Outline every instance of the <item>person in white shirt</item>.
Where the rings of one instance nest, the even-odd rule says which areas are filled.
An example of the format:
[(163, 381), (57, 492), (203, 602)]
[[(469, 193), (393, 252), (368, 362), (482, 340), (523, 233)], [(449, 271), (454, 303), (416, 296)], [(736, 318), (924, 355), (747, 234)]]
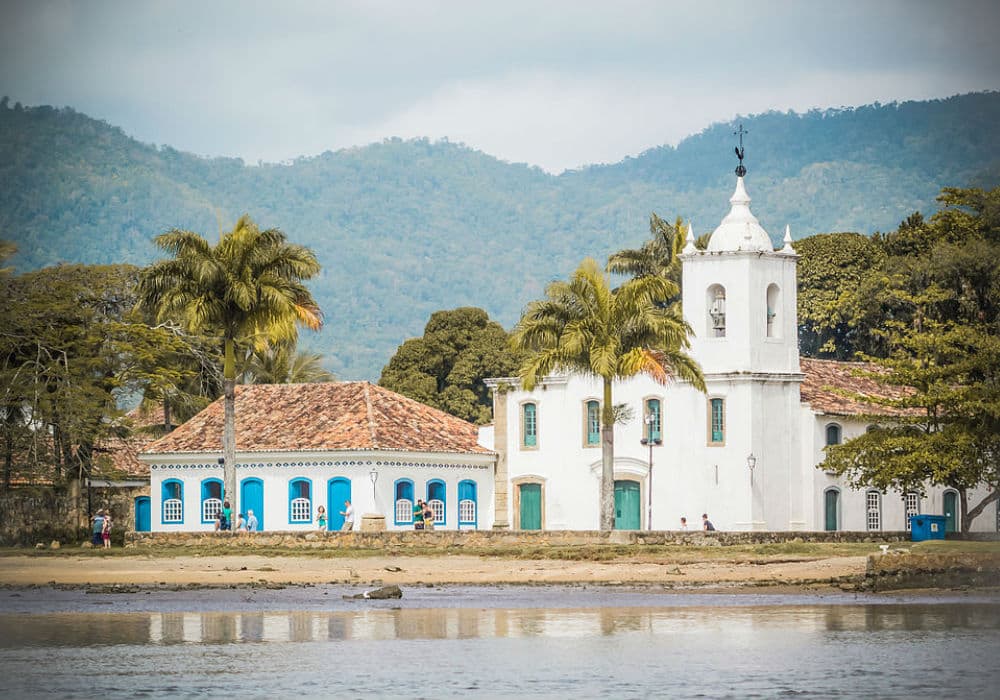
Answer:
[(680, 520), (680, 528), (683, 532), (684, 531), (688, 530), (688, 527), (686, 517), (681, 517)]
[(344, 517), (344, 522), (341, 531), (347, 532), (353, 530), (354, 518), (354, 509), (349, 499), (344, 501), (345, 510), (339, 513)]
[(247, 532), (255, 532), (258, 526), (258, 522), (257, 518), (254, 514), (253, 510), (248, 510), (247, 514), (246, 527)]

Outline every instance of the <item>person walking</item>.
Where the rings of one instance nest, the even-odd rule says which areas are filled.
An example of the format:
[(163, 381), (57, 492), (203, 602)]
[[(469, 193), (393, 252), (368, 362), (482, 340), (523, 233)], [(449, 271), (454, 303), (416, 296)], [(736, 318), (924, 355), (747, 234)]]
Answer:
[(434, 522), (435, 520), (433, 510), (429, 503), (425, 502), (423, 504), (423, 520), (424, 530), (431, 531), (434, 529)]
[(253, 532), (257, 531), (258, 527), (258, 520), (254, 513), (253, 509), (249, 509), (247, 515), (247, 532)]
[(232, 526), (232, 508), (229, 501), (225, 500), (222, 507), (222, 517), (221, 530), (231, 530)]
[(344, 532), (352, 531), (354, 523), (354, 510), (350, 500), (345, 500), (344, 505), (344, 511), (340, 511), (340, 515), (344, 517), (344, 522), (341, 531)]
[(708, 518), (707, 514), (702, 514), (703, 528), (704, 531), (715, 531), (716, 529), (712, 522)]
[(93, 518), (92, 535), (92, 540), (91, 542), (93, 546), (101, 546), (103, 541), (103, 535), (102, 537), (105, 512), (103, 509), (99, 509)]
[(107, 549), (111, 548), (111, 534), (112, 520), (109, 512), (106, 512), (102, 524), (102, 535), (103, 547)]
[(680, 528), (683, 532), (688, 530), (688, 526), (686, 518), (682, 516), (680, 519)]

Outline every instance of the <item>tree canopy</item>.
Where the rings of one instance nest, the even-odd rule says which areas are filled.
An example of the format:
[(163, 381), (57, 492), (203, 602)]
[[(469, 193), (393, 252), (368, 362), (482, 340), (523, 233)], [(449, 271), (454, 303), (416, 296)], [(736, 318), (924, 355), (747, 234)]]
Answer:
[(401, 345), (385, 367), (379, 380), (379, 385), (472, 422), (482, 424), (492, 421), (492, 396), (482, 380), (489, 377), (512, 376), (516, 371), (521, 358), (519, 353), (510, 350), (508, 333), (497, 323), (490, 320), (484, 309), (462, 307), (452, 310), (435, 312), (426, 325), (422, 337), (407, 340)]
[[(876, 367), (868, 374), (879, 381), (905, 390), (902, 398), (880, 401), (896, 415), (868, 417), (880, 427), (830, 450), (821, 468), (847, 477), (853, 485), (918, 492), (930, 484), (954, 487), (961, 497), (962, 531), (967, 531), (975, 517), (1000, 496), (1000, 266), (1000, 187), (989, 191), (946, 189), (940, 197), (945, 208), (926, 221), (921, 216), (909, 216), (896, 231), (874, 238), (885, 256), (855, 284), (845, 305), (856, 310), (851, 323), (878, 342), (871, 351), (858, 354)], [(968, 501), (972, 488), (986, 486), (987, 495), (976, 504)]]

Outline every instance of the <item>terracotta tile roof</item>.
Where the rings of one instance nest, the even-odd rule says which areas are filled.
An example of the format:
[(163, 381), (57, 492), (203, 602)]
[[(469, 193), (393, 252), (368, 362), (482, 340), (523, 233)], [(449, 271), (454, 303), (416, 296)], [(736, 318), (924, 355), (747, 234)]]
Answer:
[[(478, 430), (475, 425), (368, 382), (330, 382), (326, 383), (236, 386), (236, 439), (238, 451), (399, 450), (434, 452), (491, 454), (477, 443)], [(142, 453), (221, 453), (224, 403), (220, 398), (187, 422), (145, 448)]]
[(801, 401), (809, 404), (814, 411), (834, 415), (881, 415), (885, 416), (912, 415), (919, 412), (912, 409), (900, 409), (863, 401), (838, 393), (845, 392), (874, 397), (895, 399), (902, 398), (910, 392), (904, 388), (882, 384), (871, 378), (854, 375), (855, 370), (878, 370), (877, 366), (866, 363), (800, 358), (800, 366), (805, 378), (800, 388)]

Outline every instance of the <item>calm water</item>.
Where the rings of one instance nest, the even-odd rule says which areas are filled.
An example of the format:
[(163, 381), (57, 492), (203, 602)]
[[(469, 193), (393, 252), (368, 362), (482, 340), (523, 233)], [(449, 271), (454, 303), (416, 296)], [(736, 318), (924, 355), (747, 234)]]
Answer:
[(273, 592), (205, 592), (114, 596), (52, 591), (0, 592), (0, 697), (233, 697), (237, 698), (332, 697), (614, 697), (771, 697), (787, 695), (814, 697), (1000, 697), (1000, 603), (982, 598), (944, 600), (837, 597), (663, 595), (568, 589), (439, 589), (415, 592), (400, 601), (344, 601), (334, 588)]

